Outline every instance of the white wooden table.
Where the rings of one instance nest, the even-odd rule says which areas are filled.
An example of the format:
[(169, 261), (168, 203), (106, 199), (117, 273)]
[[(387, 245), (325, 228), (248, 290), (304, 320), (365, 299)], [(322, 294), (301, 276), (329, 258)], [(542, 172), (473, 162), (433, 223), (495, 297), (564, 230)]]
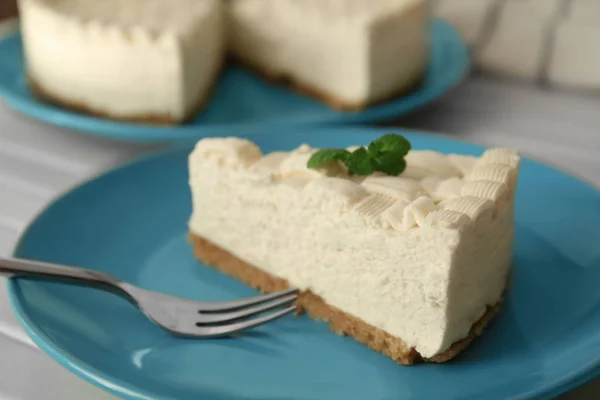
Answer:
[[(576, 175), (600, 188), (600, 98), (596, 99), (541, 91), (505, 82), (493, 81), (475, 77), (438, 102), (392, 124), (396, 126), (444, 133), (452, 137), (486, 145), (518, 148), (526, 155), (559, 167)], [(149, 146), (126, 144), (98, 139), (43, 124), (20, 115), (0, 103), (0, 254), (4, 255), (10, 252), (20, 232), (37, 212), (52, 198), (80, 181), (150, 150)], [(53, 362), (28, 339), (13, 317), (7, 299), (5, 282), (0, 281), (0, 400), (33, 400), (110, 399), (114, 398), (71, 374)], [(590, 400), (600, 398), (600, 381), (595, 381), (560, 398), (567, 400)]]

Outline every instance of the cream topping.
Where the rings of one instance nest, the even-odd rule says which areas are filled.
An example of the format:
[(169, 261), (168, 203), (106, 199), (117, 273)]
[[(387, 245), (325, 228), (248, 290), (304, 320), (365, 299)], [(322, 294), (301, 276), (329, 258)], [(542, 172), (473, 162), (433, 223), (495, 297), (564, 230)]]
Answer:
[[(515, 152), (504, 149), (490, 149), (480, 157), (452, 154), (448, 155), (428, 150), (413, 150), (406, 156), (407, 164), (406, 171), (398, 176), (375, 174), (365, 177), (350, 176), (342, 162), (332, 161), (317, 169), (307, 168), (307, 162), (316, 150), (305, 144), (290, 152), (279, 152), (263, 155), (258, 147), (252, 142), (237, 138), (201, 139), (194, 152), (194, 157), (201, 157), (207, 162), (231, 167), (239, 171), (241, 180), (256, 182), (259, 175), (263, 184), (266, 178), (270, 185), (286, 183), (293, 188), (318, 197), (322, 203), (332, 202), (342, 204), (364, 219), (367, 225), (374, 228), (387, 229), (403, 232), (425, 224), (427, 216), (430, 224), (454, 228), (462, 226), (469, 220), (474, 220), (507, 194), (506, 182), (513, 180), (520, 161)], [(459, 213), (467, 218), (459, 217)]]
[(302, 20), (309, 24), (345, 25), (350, 24), (365, 24), (375, 19), (389, 14), (393, 12), (402, 12), (422, 2), (421, 0), (296, 0), (233, 0), (232, 5), (235, 12), (261, 16), (268, 18), (276, 15), (280, 18), (292, 19), (294, 23), (299, 16), (303, 16)]
[(177, 0), (177, 6), (173, 6), (172, 1), (158, 0), (101, 0), (97, 1), (81, 0), (26, 0), (35, 1), (67, 19), (84, 23), (91, 23), (127, 29), (138, 34), (142, 32), (149, 32), (153, 34), (159, 34), (164, 32), (183, 33), (193, 29), (198, 16), (205, 14), (215, 7), (214, 2), (219, 0)]

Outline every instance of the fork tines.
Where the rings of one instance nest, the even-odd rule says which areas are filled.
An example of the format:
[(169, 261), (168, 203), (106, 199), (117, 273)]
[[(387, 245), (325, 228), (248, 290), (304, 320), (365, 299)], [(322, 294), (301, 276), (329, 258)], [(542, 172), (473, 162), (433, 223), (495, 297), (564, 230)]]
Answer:
[[(202, 309), (198, 311), (199, 317), (196, 326), (201, 330), (200, 334), (203, 336), (217, 336), (228, 335), (235, 332), (248, 329), (274, 320), (297, 310), (297, 306), (291, 304), (297, 300), (298, 296), (298, 289), (288, 289), (283, 291), (244, 299), (205, 305)], [(248, 318), (263, 313), (265, 314), (255, 318)], [(277, 310), (270, 313), (264, 313), (272, 310)]]

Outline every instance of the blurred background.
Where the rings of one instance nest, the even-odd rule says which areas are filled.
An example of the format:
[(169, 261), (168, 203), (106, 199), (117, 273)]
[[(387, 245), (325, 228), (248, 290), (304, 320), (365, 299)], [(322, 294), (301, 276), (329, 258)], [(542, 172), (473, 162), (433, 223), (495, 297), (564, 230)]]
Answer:
[[(468, 46), (473, 66), (468, 78), (441, 98), (386, 125), (430, 132), (484, 145), (517, 148), (525, 155), (562, 169), (600, 188), (600, 45), (600, 0), (430, 0), (431, 15), (449, 22), (459, 31)], [(50, 199), (81, 181), (109, 168), (155, 149), (161, 145), (123, 142), (83, 135), (71, 129), (46, 124), (22, 115), (0, 101), (0, 254), (8, 254), (27, 223)], [(0, 282), (0, 400), (107, 399), (113, 398), (60, 368), (33, 345), (14, 319), (7, 302), (4, 282)], [(0, 0), (0, 36), (13, 29), (17, 11), (16, 0)], [(590, 400), (600, 398), (600, 382), (595, 381), (560, 398), (571, 400)]]

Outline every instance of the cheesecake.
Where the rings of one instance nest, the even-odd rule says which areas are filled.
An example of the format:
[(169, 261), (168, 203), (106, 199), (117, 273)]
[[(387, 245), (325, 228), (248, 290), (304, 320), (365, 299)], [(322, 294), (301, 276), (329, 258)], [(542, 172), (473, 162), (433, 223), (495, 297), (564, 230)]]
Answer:
[(180, 124), (191, 118), (207, 104), (213, 87), (228, 55), (273, 80), (288, 80), (303, 93), (308, 93), (339, 109), (356, 110), (406, 92), (420, 83), (428, 60), (426, 0), (176, 0), (19, 0), (22, 38), (27, 77), (31, 90), (44, 100), (77, 111), (111, 119), (164, 124)]
[[(315, 167), (310, 165), (319, 150), (304, 144), (289, 152), (281, 151), (264, 154), (254, 142), (239, 138), (207, 138), (198, 142), (189, 158), (189, 179), (193, 208), (189, 223), (189, 235), (195, 256), (205, 263), (261, 291), (270, 292), (292, 287), (300, 288), (299, 307), (315, 319), (327, 321), (334, 332), (351, 337), (401, 364), (412, 364), (419, 361), (444, 362), (455, 356), (477, 336), (500, 308), (511, 268), (514, 227), (514, 203), (520, 160), (515, 152), (504, 149), (490, 149), (477, 156), (446, 154), (428, 150), (411, 150), (401, 161), (401, 173), (391, 174), (361, 169), (357, 174), (338, 158), (330, 159)], [(344, 154), (367, 153), (364, 147), (346, 149)]]
[(101, 0), (97, 1), (77, 0), (19, 0), (22, 36), (27, 78), (33, 92), (50, 102), (95, 115), (120, 120), (170, 124), (182, 122), (191, 117), (208, 101), (211, 90), (220, 71), (225, 49), (225, 25), (222, 0), (177, 0), (175, 7), (171, 0)]
[(419, 0), (232, 0), (227, 10), (229, 30), (229, 48), (233, 57), (271, 80), (288, 82), (294, 87), (327, 103), (334, 108), (345, 110), (360, 110), (372, 104), (384, 101), (414, 88), (422, 79), (428, 59), (427, 12), (425, 1)]

